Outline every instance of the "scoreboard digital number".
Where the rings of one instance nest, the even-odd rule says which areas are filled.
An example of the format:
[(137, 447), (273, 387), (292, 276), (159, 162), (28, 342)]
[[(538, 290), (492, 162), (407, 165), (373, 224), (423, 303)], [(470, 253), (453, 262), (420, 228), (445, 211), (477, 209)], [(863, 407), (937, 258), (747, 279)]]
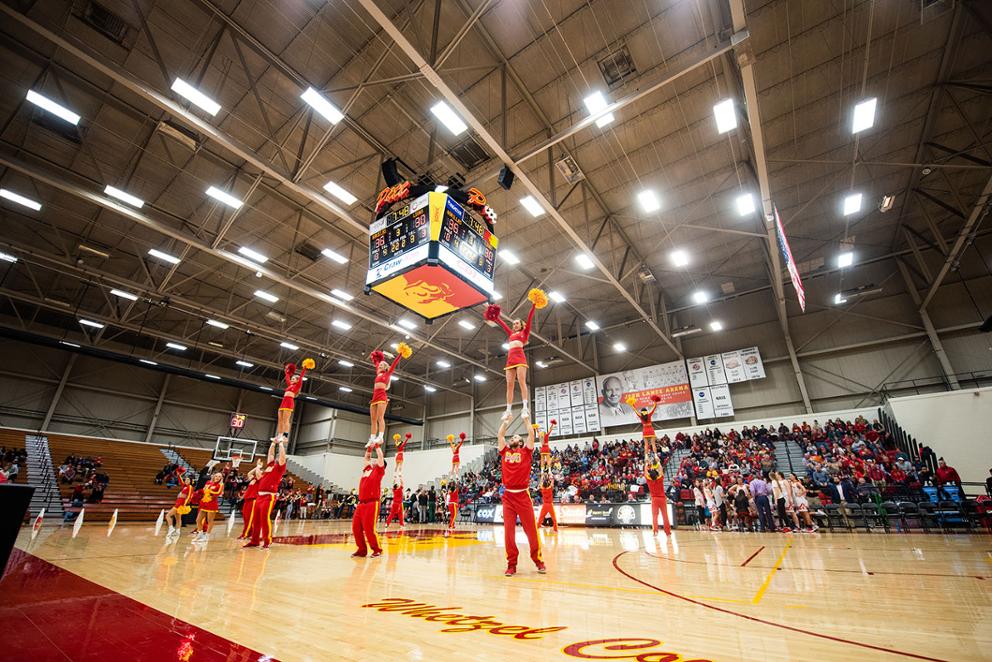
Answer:
[(387, 261), (401, 256), (429, 242), (429, 211), (426, 206), (415, 211), (370, 235), (370, 251), (369, 268), (374, 269)]
[(493, 278), (495, 269), (495, 250), (489, 242), (482, 237), (486, 230), (480, 223), (470, 216), (459, 218), (450, 207), (446, 207), (438, 239), (441, 245), (448, 248), (463, 261), (490, 280)]

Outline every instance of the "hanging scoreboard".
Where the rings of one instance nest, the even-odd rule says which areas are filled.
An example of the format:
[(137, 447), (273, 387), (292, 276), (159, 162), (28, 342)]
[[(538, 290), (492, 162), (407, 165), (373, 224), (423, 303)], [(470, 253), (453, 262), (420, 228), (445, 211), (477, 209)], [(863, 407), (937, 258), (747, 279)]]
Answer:
[(429, 192), (394, 208), (379, 217), (370, 227), (369, 263), (365, 289), (379, 294), (429, 321), (490, 300), (494, 290), (493, 281), (498, 240), (482, 221), (445, 193)]

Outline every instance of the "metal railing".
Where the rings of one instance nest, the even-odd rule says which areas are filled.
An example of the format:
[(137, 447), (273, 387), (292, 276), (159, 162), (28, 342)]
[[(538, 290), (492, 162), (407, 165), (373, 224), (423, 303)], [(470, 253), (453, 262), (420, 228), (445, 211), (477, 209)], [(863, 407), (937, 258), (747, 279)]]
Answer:
[(943, 375), (887, 382), (882, 387), (880, 391), (884, 402), (890, 398), (901, 395), (929, 393), (956, 390), (952, 388), (951, 376), (962, 388), (978, 388), (986, 386), (992, 386), (992, 371), (973, 371), (958, 373), (949, 376)]

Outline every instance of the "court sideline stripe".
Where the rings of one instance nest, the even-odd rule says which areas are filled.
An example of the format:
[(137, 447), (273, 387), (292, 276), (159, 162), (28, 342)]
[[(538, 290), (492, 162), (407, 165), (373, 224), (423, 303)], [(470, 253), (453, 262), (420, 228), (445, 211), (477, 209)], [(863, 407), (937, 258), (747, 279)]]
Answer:
[(749, 562), (755, 558), (759, 553), (765, 549), (765, 546), (761, 546), (750, 556), (741, 564), (741, 568), (747, 566)]
[(750, 621), (819, 638), (869, 649), (932, 662), (950, 662), (941, 658), (936, 658), (842, 638), (827, 634), (774, 622), (707, 603), (678, 594), (659, 587), (642, 580), (622, 569), (618, 562), (621, 557), (631, 552), (624, 551), (617, 554), (612, 561), (614, 569), (627, 578), (642, 585), (669, 596), (699, 606), (722, 613), (740, 617)]
[(779, 569), (787, 553), (793, 544), (788, 542), (769, 573), (752, 600), (752, 604), (757, 605), (770, 585), (771, 582), (776, 573)]

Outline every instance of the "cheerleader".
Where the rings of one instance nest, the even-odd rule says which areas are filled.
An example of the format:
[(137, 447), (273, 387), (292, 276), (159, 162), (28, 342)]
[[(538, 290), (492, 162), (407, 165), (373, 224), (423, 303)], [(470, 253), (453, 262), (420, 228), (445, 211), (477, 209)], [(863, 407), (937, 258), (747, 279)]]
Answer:
[[(543, 434), (543, 440), (540, 449), (540, 471), (543, 473), (551, 471), (551, 451), (549, 443), (549, 439), (557, 423), (555, 419), (551, 419), (548, 431)], [(535, 425), (535, 430), (539, 429), (539, 426)]]
[(408, 433), (407, 432), (401, 443), (401, 438), (398, 433), (393, 436), (397, 449), (395, 460), (394, 479), (395, 482), (402, 483), (402, 468), (404, 460), (404, 451), (406, 445), (412, 437), (412, 433)]
[(502, 320), (500, 306), (491, 303), (487, 308), (484, 315), (485, 320), (500, 325), (507, 334), (509, 349), (505, 368), (506, 384), (506, 409), (501, 419), (509, 421), (514, 397), (514, 384), (518, 383), (523, 405), (523, 415), (529, 418), (529, 404), (526, 378), (528, 365), (523, 349), (529, 338), (535, 310), (547, 306), (547, 295), (540, 289), (535, 288), (528, 291), (528, 299), (533, 304), (525, 323), (519, 319), (512, 320), (509, 326)]
[(652, 424), (652, 418), (660, 401), (660, 397), (652, 394), (651, 398), (653, 405), (650, 410), (644, 407), (639, 410), (635, 408), (636, 400), (633, 396), (628, 397), (625, 401), (634, 411), (642, 426), (642, 435), (643, 439), (652, 441), (656, 438), (656, 434)]
[(189, 513), (191, 509), (190, 503), (193, 497), (194, 489), (190, 480), (185, 474), (185, 468), (179, 467), (175, 472), (179, 481), (182, 486), (172, 508), (166, 513), (165, 518), (169, 526), (168, 536), (181, 531), (182, 523), (182, 516)]
[(447, 503), (449, 514), (448, 530), (453, 530), (455, 527), (455, 521), (457, 516), (459, 500), (459, 490), (456, 482), (452, 481), (449, 487), (447, 499)]
[(451, 474), (452, 478), (458, 477), (457, 476), (460, 465), (460, 449), (466, 438), (466, 434), (463, 432), (459, 434), (459, 440), (456, 445), (454, 435), (448, 434), (447, 439), (452, 451), (452, 457)]
[(540, 490), (542, 504), (540, 512), (537, 519), (537, 525), (541, 526), (546, 516), (551, 518), (554, 533), (558, 531), (558, 524), (553, 504), (554, 492), (554, 478), (549, 472), (545, 473), (542, 471)]
[(212, 475), (211, 480), (204, 485), (199, 505), (199, 511), (197, 516), (194, 542), (206, 542), (210, 528), (219, 509), (220, 497), (223, 492), (223, 475), (220, 471)]
[(811, 532), (816, 532), (820, 528), (814, 524), (810, 513), (807, 498), (807, 489), (801, 482), (794, 473), (789, 476), (789, 484), (791, 488), (794, 506), (794, 516), (797, 515), (805, 521), (806, 525), (806, 531)]
[(301, 390), (304, 376), (306, 371), (315, 367), (314, 359), (306, 358), (302, 363), (302, 368), (299, 374), (296, 374), (297, 367), (294, 363), (290, 363), (285, 366), (285, 378), (286, 388), (278, 410), (277, 429), (275, 437), (270, 440), (276, 442), (282, 438), (284, 442), (288, 440), (288, 434), (290, 430), (295, 403), (295, 399)]
[(258, 490), (257, 481), (261, 476), (264, 468), (264, 464), (261, 458), (256, 459), (256, 466), (246, 474), (249, 483), (243, 494), (242, 514), (243, 522), (243, 529), (237, 540), (246, 540), (250, 536), (252, 527), (252, 519), (254, 508), (254, 502), (258, 495)]
[(397, 348), (397, 355), (391, 364), (386, 363), (384, 353), (377, 349), (371, 353), (370, 358), (376, 371), (374, 382), (373, 396), (370, 405), (371, 431), (367, 447), (382, 443), (385, 430), (384, 417), (388, 402), (387, 391), (390, 385), (392, 375), (401, 358), (409, 358), (412, 354), (412, 350), (406, 343), (400, 342)]

